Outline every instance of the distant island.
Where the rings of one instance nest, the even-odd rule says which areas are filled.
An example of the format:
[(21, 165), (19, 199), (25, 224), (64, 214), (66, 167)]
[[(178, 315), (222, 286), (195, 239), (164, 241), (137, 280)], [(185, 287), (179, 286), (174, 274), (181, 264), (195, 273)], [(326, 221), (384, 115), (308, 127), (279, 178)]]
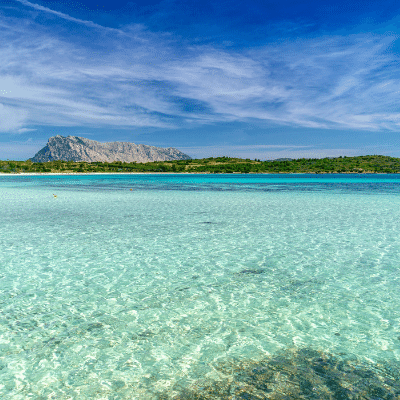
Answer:
[(288, 159), (268, 161), (223, 157), (199, 159), (191, 159), (147, 162), (125, 162), (121, 161), (105, 162), (92, 162), (59, 160), (43, 162), (36, 162), (32, 160), (22, 161), (0, 161), (0, 173), (318, 173), (400, 173), (400, 158), (377, 155), (366, 155), (368, 156), (327, 158), (319, 159)]
[(66, 161), (85, 162), (112, 162), (116, 161), (125, 162), (137, 162), (141, 163), (146, 162), (160, 161), (183, 160), (191, 159), (190, 157), (182, 152), (174, 148), (164, 148), (127, 142), (110, 142), (104, 143), (76, 136), (71, 136), (65, 137), (59, 135), (49, 138), (47, 145), (38, 152), (31, 160), (32, 162), (39, 163), (62, 160)]

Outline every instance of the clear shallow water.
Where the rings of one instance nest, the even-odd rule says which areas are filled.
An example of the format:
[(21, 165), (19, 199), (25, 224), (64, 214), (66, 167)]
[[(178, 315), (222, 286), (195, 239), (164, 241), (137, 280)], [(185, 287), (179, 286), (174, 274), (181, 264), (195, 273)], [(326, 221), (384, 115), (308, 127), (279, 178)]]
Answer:
[(36, 398), (79, 399), (154, 399), (161, 395), (175, 395), (177, 387), (188, 388), (200, 379), (223, 379), (217, 365), (248, 360), (258, 361), (287, 349), (310, 348), (336, 357), (375, 364), (385, 362), (397, 367), (400, 360), (400, 175), (103, 175), (99, 176), (0, 176), (0, 397), (16, 399)]

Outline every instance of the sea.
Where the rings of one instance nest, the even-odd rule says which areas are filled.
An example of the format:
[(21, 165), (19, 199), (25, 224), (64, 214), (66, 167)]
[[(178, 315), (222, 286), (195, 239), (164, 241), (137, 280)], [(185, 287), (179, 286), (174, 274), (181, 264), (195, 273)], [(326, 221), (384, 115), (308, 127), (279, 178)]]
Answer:
[(83, 175), (0, 175), (0, 399), (36, 399), (141, 399), (400, 399), (400, 174), (91, 174)]

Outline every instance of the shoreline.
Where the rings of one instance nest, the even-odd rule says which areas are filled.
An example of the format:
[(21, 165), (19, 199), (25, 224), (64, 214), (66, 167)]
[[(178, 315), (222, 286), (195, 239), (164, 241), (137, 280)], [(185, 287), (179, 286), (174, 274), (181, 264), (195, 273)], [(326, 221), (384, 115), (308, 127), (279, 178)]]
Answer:
[(88, 172), (90, 173), (82, 172), (56, 172), (36, 173), (38, 172), (30, 173), (8, 173), (0, 172), (0, 176), (59, 176), (65, 175), (70, 176), (107, 175), (303, 175), (307, 174), (316, 175), (390, 175), (396, 175), (400, 173), (372, 172), (336, 172), (332, 173), (322, 172), (278, 172), (274, 173), (268, 172), (256, 172), (242, 173), (238, 172), (228, 173), (194, 172)]

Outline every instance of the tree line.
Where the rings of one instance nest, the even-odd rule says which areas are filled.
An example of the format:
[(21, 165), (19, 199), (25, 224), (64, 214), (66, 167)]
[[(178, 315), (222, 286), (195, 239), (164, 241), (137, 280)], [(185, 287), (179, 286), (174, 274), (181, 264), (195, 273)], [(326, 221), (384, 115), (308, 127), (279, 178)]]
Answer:
[(128, 163), (119, 161), (111, 162), (89, 162), (56, 160), (42, 163), (35, 163), (30, 160), (24, 161), (14, 161), (8, 160), (0, 161), (0, 173), (115, 173), (156, 172), (179, 173), (400, 173), (400, 158), (377, 155), (366, 155), (368, 156), (327, 158), (319, 159), (288, 159), (268, 161), (222, 157), (198, 159), (140, 163), (132, 162)]

